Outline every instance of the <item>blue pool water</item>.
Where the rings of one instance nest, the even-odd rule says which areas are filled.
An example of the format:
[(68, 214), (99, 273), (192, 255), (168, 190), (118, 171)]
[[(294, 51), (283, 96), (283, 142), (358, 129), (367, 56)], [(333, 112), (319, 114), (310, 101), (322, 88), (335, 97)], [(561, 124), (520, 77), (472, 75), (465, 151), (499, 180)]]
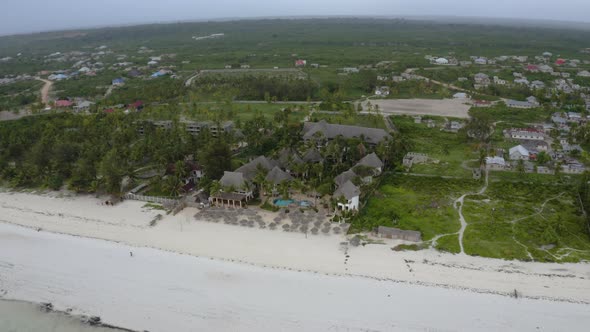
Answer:
[(309, 201), (297, 201), (289, 199), (290, 200), (279, 199), (275, 199), (273, 202), (275, 206), (282, 207), (287, 207), (294, 203), (302, 207), (309, 207), (313, 206), (313, 203)]
[(293, 200), (289, 200), (275, 199), (273, 203), (277, 206), (282, 207), (286, 207), (296, 202)]

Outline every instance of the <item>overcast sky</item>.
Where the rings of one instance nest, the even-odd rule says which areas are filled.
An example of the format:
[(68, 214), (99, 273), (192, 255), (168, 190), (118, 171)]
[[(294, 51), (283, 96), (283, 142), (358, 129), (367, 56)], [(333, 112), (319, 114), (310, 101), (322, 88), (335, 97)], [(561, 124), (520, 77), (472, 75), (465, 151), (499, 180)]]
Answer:
[(73, 28), (141, 23), (237, 17), (320, 15), (379, 15), (383, 16), (412, 15), (471, 16), (488, 17), (543, 19), (590, 22), (590, 0), (360, 0), (177, 0), (0, 0), (0, 35), (28, 32)]

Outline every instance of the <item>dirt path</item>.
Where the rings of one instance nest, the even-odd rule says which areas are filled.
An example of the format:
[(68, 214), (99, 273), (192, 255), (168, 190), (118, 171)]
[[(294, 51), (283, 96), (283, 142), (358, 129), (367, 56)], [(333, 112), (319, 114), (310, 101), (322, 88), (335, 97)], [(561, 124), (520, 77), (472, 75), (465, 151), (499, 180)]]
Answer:
[[(460, 254), (465, 254), (463, 242), (464, 233), (468, 225), (462, 213), (464, 202), (465, 197), (472, 195), (474, 193), (466, 193), (454, 202), (454, 206), (458, 211), (460, 219), (461, 224), (461, 228), (458, 234), (460, 249)], [(485, 175), (485, 184), (480, 191), (475, 194), (479, 195), (483, 195), (486, 191), (488, 187), (489, 181), (489, 172), (490, 171), (486, 170)]]
[(45, 83), (43, 86), (40, 91), (41, 97), (42, 102), (46, 105), (48, 104), (49, 100), (49, 93), (53, 85), (53, 82), (48, 80), (37, 77), (36, 79)]

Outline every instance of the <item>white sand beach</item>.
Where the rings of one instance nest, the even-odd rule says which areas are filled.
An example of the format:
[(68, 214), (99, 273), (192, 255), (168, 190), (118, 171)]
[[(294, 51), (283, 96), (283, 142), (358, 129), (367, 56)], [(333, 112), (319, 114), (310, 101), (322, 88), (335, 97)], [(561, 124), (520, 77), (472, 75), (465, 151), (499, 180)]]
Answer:
[(584, 331), (590, 323), (589, 305), (542, 300), (516, 299), (504, 296), (346, 276), (329, 276), (315, 273), (277, 270), (177, 254), (146, 248), (136, 248), (116, 243), (44, 232), (0, 223), (0, 292), (5, 297), (37, 302), (52, 302), (57, 310), (71, 309), (72, 314), (88, 314), (100, 316), (104, 322), (136, 330), (163, 331), (442, 331)]
[[(432, 250), (413, 252), (393, 252), (394, 241), (351, 248), (343, 235), (310, 235), (197, 221), (193, 217), (198, 210), (186, 209), (176, 216), (166, 216), (153, 227), (148, 224), (161, 211), (142, 208), (143, 202), (126, 201), (114, 207), (100, 205), (100, 200), (90, 196), (61, 197), (3, 192), (0, 197), (0, 293), (6, 298), (38, 302), (49, 302), (85, 313), (99, 315), (113, 325), (153, 331), (167, 331), (165, 323), (154, 318), (179, 323), (177, 331), (188, 330), (186, 324), (210, 324), (213, 330), (253, 330), (263, 325), (282, 327), (286, 330), (326, 330), (333, 326), (338, 330), (365, 328), (379, 330), (421, 330), (432, 328), (439, 330), (533, 330), (540, 325), (545, 330), (562, 330), (562, 326), (571, 326), (570, 330), (577, 330), (590, 319), (590, 264), (549, 264), (506, 261), (440, 253)], [(59, 233), (119, 242), (119, 244), (50, 233)], [(523, 298), (515, 299), (493, 294), (512, 294), (516, 289)]]

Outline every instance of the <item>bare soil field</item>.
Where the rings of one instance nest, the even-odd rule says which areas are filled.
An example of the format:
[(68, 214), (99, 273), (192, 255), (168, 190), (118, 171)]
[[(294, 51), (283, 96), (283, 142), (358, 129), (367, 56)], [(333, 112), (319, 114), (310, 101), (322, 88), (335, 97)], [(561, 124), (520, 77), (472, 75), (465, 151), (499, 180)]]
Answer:
[[(387, 115), (399, 114), (416, 115), (423, 115), (444, 116), (460, 118), (469, 118), (468, 112), (471, 106), (466, 102), (469, 100), (461, 99), (431, 99), (388, 99), (386, 100), (372, 100), (370, 101), (373, 106), (378, 105), (381, 112)], [(363, 105), (365, 110), (367, 109), (367, 104), (366, 101)]]

